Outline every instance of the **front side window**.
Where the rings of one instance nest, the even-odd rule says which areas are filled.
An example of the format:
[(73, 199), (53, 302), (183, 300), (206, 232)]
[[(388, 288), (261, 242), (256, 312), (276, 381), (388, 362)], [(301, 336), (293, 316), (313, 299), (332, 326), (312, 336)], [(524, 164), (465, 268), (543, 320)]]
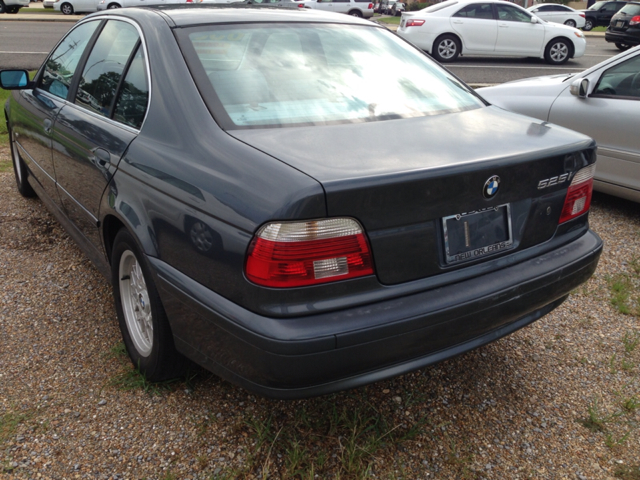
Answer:
[(604, 72), (594, 90), (592, 96), (622, 97), (627, 98), (640, 99), (640, 57), (636, 57), (619, 64)]
[(100, 21), (91, 21), (80, 25), (68, 34), (51, 55), (45, 65), (42, 77), (40, 80), (38, 87), (60, 98), (66, 99), (75, 71), (85, 49), (97, 27), (100, 25)]
[(130, 23), (118, 21), (109, 21), (100, 34), (93, 48), (85, 65), (78, 87), (75, 103), (103, 116), (109, 116), (119, 83), (129, 59), (139, 39), (138, 31)]
[(519, 9), (509, 5), (503, 5), (497, 4), (496, 7), (499, 20), (505, 21), (522, 22), (531, 22), (531, 18), (528, 14), (524, 12)]
[(460, 17), (482, 19), (486, 19), (493, 20), (493, 9), (491, 4), (473, 4), (467, 6), (463, 8), (454, 15), (454, 17)]
[(598, 11), (607, 3), (603, 1), (598, 1), (600, 2), (597, 2), (590, 7), (589, 6), (588, 10), (593, 11)]
[(372, 121), (440, 114), (478, 108), (484, 104), (465, 86), (420, 52), (379, 28), (350, 25), (309, 24), (305, 25), (288, 24), (284, 25), (224, 26), (204, 26), (178, 32), (179, 41), (205, 100), (216, 117), (225, 128), (247, 128)]

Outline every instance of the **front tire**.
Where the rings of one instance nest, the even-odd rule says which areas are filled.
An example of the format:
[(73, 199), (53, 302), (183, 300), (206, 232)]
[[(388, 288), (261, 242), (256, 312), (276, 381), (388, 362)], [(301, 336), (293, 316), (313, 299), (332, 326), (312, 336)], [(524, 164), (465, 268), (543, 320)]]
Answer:
[(593, 20), (589, 18), (588, 17), (585, 21), (585, 25), (582, 28), (583, 31), (589, 31), (593, 29), (595, 25)]
[(28, 198), (35, 197), (36, 193), (28, 182), (28, 170), (20, 156), (17, 144), (14, 137), (11, 129), (9, 128), (8, 130), (10, 146), (13, 164), (14, 172), (19, 193), (24, 197)]
[(63, 3), (60, 8), (61, 12), (65, 15), (70, 15), (74, 13), (74, 10), (72, 5), (68, 3)]
[(576, 23), (574, 20), (568, 19), (570, 20), (565, 21), (564, 24), (570, 27), (571, 27), (575, 28), (577, 24)]
[(133, 364), (137, 368), (151, 381), (156, 382), (178, 377), (184, 372), (186, 360), (175, 348), (173, 337), (168, 320), (152, 277), (150, 268), (135, 239), (126, 229), (121, 229), (115, 237), (111, 258), (112, 282), (118, 319), (125, 346)]
[(615, 45), (620, 51), (625, 51), (632, 47), (630, 46), (632, 45), (617, 42)]
[(449, 34), (445, 34), (435, 40), (432, 49), (432, 56), (440, 63), (452, 62), (456, 60), (460, 53), (460, 42), (456, 36)]
[(571, 48), (568, 41), (560, 38), (550, 41), (545, 50), (545, 59), (549, 64), (554, 65), (559, 65), (563, 64), (567, 62), (571, 56)]
[(0, 0), (0, 14), (5, 13), (6, 11), (6, 7), (3, 2), (4, 1)]

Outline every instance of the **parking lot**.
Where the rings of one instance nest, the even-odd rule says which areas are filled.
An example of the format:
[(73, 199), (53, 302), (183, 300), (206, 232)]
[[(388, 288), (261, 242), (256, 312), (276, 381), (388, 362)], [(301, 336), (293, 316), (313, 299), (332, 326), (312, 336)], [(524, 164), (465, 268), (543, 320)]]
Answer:
[[(604, 239), (605, 248), (594, 277), (574, 291), (563, 305), (533, 324), (505, 338), (445, 362), (363, 388), (306, 400), (276, 401), (255, 396), (193, 365), (181, 380), (151, 385), (130, 366), (118, 327), (110, 283), (102, 277), (38, 199), (25, 199), (17, 193), (8, 147), (0, 146), (0, 326), (0, 473), (9, 478), (165, 479), (261, 478), (552, 479), (640, 479), (640, 330), (640, 220), (637, 204), (596, 193), (590, 213), (591, 228)], [(462, 59), (450, 68), (468, 83), (487, 84), (547, 73), (550, 67), (533, 60)], [(17, 60), (35, 62), (72, 24), (53, 27), (45, 22), (46, 42), (19, 41), (0, 52), (0, 69)], [(582, 62), (597, 63), (617, 52), (595, 36)], [(0, 22), (0, 43), (10, 31), (29, 38), (23, 22)], [(562, 71), (581, 70), (587, 66), (571, 61)]]

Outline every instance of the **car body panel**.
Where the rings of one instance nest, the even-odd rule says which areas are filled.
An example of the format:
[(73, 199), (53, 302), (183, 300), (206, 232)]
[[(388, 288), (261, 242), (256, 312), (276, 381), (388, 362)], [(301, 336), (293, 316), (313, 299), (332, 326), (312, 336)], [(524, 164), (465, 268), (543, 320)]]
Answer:
[(598, 1), (586, 10), (577, 10), (585, 15), (585, 21), (591, 23), (589, 30), (594, 27), (601, 26), (605, 26), (609, 25), (612, 17), (622, 8), (628, 3), (624, 1)]
[(637, 97), (591, 96), (583, 99), (569, 93), (571, 84), (577, 78), (585, 78), (589, 80), (592, 92), (605, 72), (614, 67), (628, 61), (637, 61), (640, 56), (640, 46), (632, 50), (621, 54), (571, 78), (564, 76), (542, 77), (512, 82), (500, 86), (478, 89), (478, 93), (494, 104), (507, 109), (561, 125), (589, 135), (598, 142), (598, 166), (596, 172), (596, 189), (636, 201), (640, 201), (640, 144), (635, 133), (635, 126), (640, 119), (640, 110), (637, 105), (640, 100), (640, 88)]
[(605, 41), (615, 43), (619, 48), (624, 49), (625, 47), (634, 46), (640, 44), (640, 12), (640, 3), (634, 2), (630, 2), (626, 5), (612, 17), (611, 21), (605, 33)]

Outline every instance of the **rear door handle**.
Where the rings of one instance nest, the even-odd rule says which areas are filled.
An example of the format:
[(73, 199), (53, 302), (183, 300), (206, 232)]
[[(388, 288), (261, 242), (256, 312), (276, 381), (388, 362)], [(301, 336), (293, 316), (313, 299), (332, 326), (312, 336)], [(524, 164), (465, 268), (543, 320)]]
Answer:
[(52, 122), (50, 119), (46, 118), (43, 122), (44, 132), (48, 134), (51, 133)]
[(110, 153), (107, 151), (101, 148), (97, 148), (94, 153), (96, 159), (98, 164), (103, 167), (105, 167), (110, 164)]

